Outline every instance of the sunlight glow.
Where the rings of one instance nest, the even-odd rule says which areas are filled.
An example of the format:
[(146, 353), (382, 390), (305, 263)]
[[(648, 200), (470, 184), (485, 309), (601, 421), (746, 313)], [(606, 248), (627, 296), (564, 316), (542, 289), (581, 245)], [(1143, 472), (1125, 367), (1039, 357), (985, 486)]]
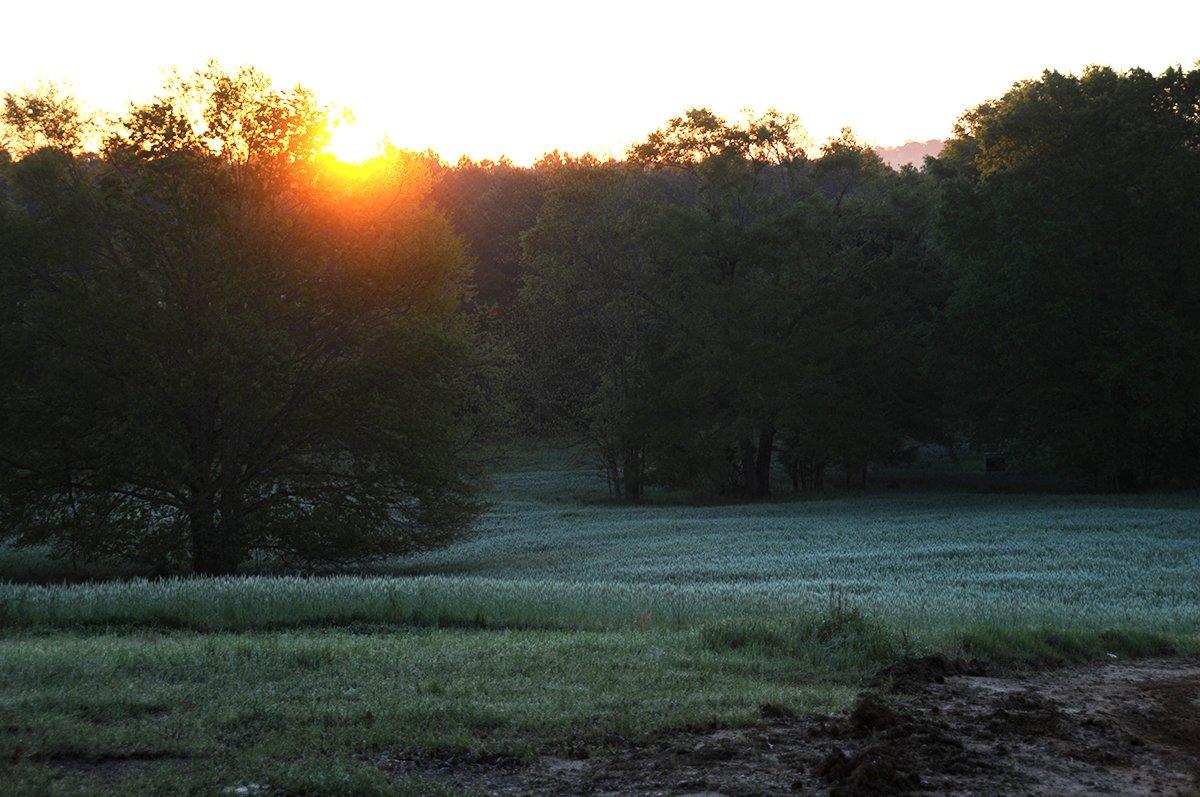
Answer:
[[(916, 2), (807, 3), (767, 0), (752, 13), (735, 14), (713, 0), (607, 0), (601, 3), (531, 0), (380, 4), (361, 0), (343, 0), (328, 13), (279, 14), (279, 4), (210, 0), (198, 6), (135, 0), (70, 0), (65, 4), (5, 2), (2, 17), (9, 35), (0, 49), (1, 91), (45, 81), (63, 82), (87, 107), (108, 114), (155, 96), (164, 66), (189, 70), (213, 58), (228, 66), (255, 64), (282, 86), (302, 83), (323, 100), (353, 108), (371, 134), (339, 129), (328, 152), (340, 158), (361, 159), (374, 147), (377, 131), (403, 149), (436, 151), (451, 164), (462, 154), (529, 164), (550, 150), (619, 155), (673, 115), (701, 105), (733, 118), (743, 109), (795, 111), (817, 144), (849, 125), (866, 143), (890, 145), (948, 137), (959, 114), (1049, 67), (1076, 71), (1091, 63), (1162, 70), (1169, 64), (1196, 62), (1200, 4), (1194, 0), (1145, 0), (1130, 14), (1093, 0), (1010, 0), (1003, 8), (951, 0)], [(788, 36), (802, 36), (804, 47), (784, 46)], [(30, 32), (54, 30), (52, 40)], [(405, 31), (403, 47), (397, 47), (397, 31)], [(71, 24), (59, 24), (65, 7)]]
[(329, 128), (330, 139), (324, 150), (340, 161), (350, 164), (360, 164), (381, 154), (385, 147), (385, 136), (381, 133), (370, 129), (349, 119), (335, 121)]

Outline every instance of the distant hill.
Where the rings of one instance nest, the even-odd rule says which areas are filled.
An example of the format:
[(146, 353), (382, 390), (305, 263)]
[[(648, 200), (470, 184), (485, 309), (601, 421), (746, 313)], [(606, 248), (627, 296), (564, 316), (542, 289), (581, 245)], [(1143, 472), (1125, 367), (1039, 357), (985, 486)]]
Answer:
[(890, 166), (896, 170), (907, 164), (912, 164), (918, 167), (922, 166), (925, 156), (937, 156), (945, 143), (937, 138), (923, 142), (911, 141), (899, 146), (889, 147), (875, 147), (875, 152)]

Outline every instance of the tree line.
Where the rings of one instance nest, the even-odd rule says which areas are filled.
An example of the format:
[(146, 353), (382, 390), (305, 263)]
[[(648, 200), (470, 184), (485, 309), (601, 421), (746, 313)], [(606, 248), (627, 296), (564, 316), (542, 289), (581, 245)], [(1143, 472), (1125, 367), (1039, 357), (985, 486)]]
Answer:
[(389, 150), (364, 167), (337, 163), (325, 153), (330, 119), (309, 91), (276, 89), (261, 73), (209, 65), (99, 128), (54, 90), (4, 96), (0, 199), (0, 535), (24, 544), (51, 544), (62, 557), (128, 557), (160, 572), (232, 573), (256, 556), (291, 565), (340, 564), (441, 544), (466, 530), (478, 510), (484, 446), (510, 431), (588, 440), (616, 498), (637, 502), (654, 486), (763, 497), (781, 472), (796, 490), (819, 490), (832, 475), (864, 482), (870, 466), (900, 460), (917, 441), (1004, 451), (1023, 463), (1089, 477), (1101, 489), (1196, 483), (1200, 455), (1200, 70), (1049, 72), (965, 113), (939, 157), (895, 171), (847, 130), (813, 152), (797, 117), (775, 111), (733, 120), (696, 108), (650, 133), (618, 161), (551, 153), (529, 168)]
[[(589, 437), (618, 496), (636, 502), (650, 483), (761, 497), (770, 491), (772, 464), (783, 469), (796, 489), (818, 489), (832, 470), (848, 481), (865, 481), (868, 466), (906, 459), (914, 442), (974, 445), (1032, 468), (1080, 477), (1100, 490), (1195, 484), (1200, 464), (1200, 71), (1122, 72), (1096, 67), (1075, 76), (1049, 72), (963, 114), (943, 152), (919, 169), (892, 170), (847, 130), (810, 157), (797, 118), (774, 112), (733, 122), (699, 108), (651, 133), (619, 162), (550, 157), (528, 170), (505, 164), (463, 164), (442, 186), (440, 200), (476, 255), (480, 300), (509, 321), (506, 334), (519, 353), (516, 385), (532, 427)], [(495, 214), (525, 231), (518, 240), (492, 225), (490, 234), (470, 227)], [(460, 193), (461, 180), (479, 181), (489, 188)]]

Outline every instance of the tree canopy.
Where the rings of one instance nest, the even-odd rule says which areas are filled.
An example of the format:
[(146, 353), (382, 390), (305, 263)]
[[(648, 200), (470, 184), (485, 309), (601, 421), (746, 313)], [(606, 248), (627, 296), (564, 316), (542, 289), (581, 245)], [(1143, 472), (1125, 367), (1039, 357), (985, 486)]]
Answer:
[(967, 113), (935, 169), (942, 179), (942, 233), (957, 274), (955, 294), (945, 321), (954, 384), (973, 435), (988, 445), (1010, 445), (1028, 457), (1090, 475), (1100, 484), (1122, 488), (1193, 478), (1200, 463), (1200, 204), (1200, 70), (1169, 69), (1161, 75), (1094, 67), (1077, 76), (1048, 72)]
[(902, 460), (920, 443), (1001, 452), (1022, 466), (1090, 477), (1102, 489), (1197, 483), (1200, 462), (1200, 70), (1049, 72), (965, 113), (940, 157), (896, 171), (847, 130), (814, 149), (796, 117), (773, 110), (735, 120), (694, 108), (649, 133), (619, 160), (551, 153), (528, 169), (505, 161), (448, 163), (395, 149), (359, 166), (330, 157), (328, 111), (304, 88), (279, 89), (257, 70), (209, 67), (169, 78), (158, 96), (101, 125), (54, 87), (3, 97), (0, 130), (0, 536), (74, 557), (131, 557), (155, 572), (233, 573), (252, 560), (315, 568), (417, 550), (463, 534), (479, 509), (478, 441), (502, 438), (513, 404), (521, 433), (588, 440), (615, 498), (639, 502), (652, 486), (761, 499), (787, 475), (795, 490), (822, 489), (829, 470), (862, 485), (873, 467)]
[(932, 205), (919, 175), (894, 173), (849, 134), (829, 143), (817, 160), (807, 158), (798, 120), (774, 112), (733, 123), (705, 110), (693, 110), (632, 148), (627, 164), (586, 164), (559, 174), (537, 224), (525, 238), (528, 269), (523, 307), (540, 332), (527, 347), (546, 356), (551, 376), (538, 383), (565, 386), (569, 405), (584, 412), (616, 493), (637, 500), (645, 482), (729, 491), (755, 497), (770, 494), (773, 462), (784, 442), (788, 467), (814, 471), (835, 460), (859, 468), (892, 454), (909, 434), (936, 436), (935, 404), (925, 383), (925, 347), (942, 293), (931, 253), (923, 243)]
[(809, 157), (797, 119), (775, 112), (731, 122), (706, 109), (692, 109), (631, 148), (625, 161), (566, 171), (552, 182), (544, 210), (526, 240), (524, 311), (537, 331), (525, 344), (550, 371), (537, 384), (566, 386), (577, 427), (588, 429), (617, 493), (635, 500), (642, 492), (633, 482), (694, 485), (751, 496), (769, 493), (773, 462), (781, 463), (797, 487), (820, 484), (827, 465), (865, 481), (868, 466), (900, 459), (921, 441), (1005, 452), (1023, 467), (1090, 477), (1096, 486), (1115, 488), (1193, 482), (1200, 471), (1200, 257), (1200, 210), (1193, 200), (1200, 188), (1200, 71), (1123, 72), (1094, 67), (1077, 76), (1050, 72), (966, 113), (942, 156), (922, 169), (892, 170), (847, 130)]
[(328, 129), (323, 111), (305, 89), (277, 90), (255, 70), (228, 72), (214, 66), (170, 81), (161, 96), (129, 110), (96, 159), (82, 162), (52, 141), (6, 168), (2, 206), (4, 324), (1, 456), (6, 531), (26, 542), (48, 541), (73, 555), (131, 555), (164, 572), (230, 573), (254, 555), (303, 564), (327, 564), (419, 549), (462, 532), (476, 510), (473, 471), (465, 449), (484, 414), (470, 324), (459, 312), (464, 261), (458, 238), (427, 200), (430, 178), (418, 160), (399, 153), (354, 170), (329, 162), (322, 149)]

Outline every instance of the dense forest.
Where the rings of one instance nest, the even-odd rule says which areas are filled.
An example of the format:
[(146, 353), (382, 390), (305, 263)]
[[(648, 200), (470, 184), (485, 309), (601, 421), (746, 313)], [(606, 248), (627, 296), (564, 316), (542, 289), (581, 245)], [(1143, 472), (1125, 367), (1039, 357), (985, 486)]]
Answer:
[(305, 89), (277, 90), (258, 71), (209, 68), (168, 82), (159, 96), (103, 123), (80, 113), (73, 99), (50, 90), (4, 96), (0, 178), (0, 535), (25, 544), (52, 543), (62, 555), (134, 557), (167, 571), (229, 574), (255, 554), (301, 563), (338, 563), (437, 546), (465, 530), (476, 513), (487, 452), (512, 435), (588, 440), (616, 498), (636, 503), (655, 487), (764, 498), (781, 471), (796, 490), (819, 490), (834, 477), (862, 484), (872, 466), (904, 460), (918, 443), (1004, 452), (1012, 463), (1084, 477), (1097, 489), (1125, 490), (1197, 483), (1200, 454), (1200, 70), (1048, 72), (964, 113), (939, 157), (895, 171), (849, 130), (814, 149), (797, 117), (775, 111), (733, 120), (695, 108), (648, 134), (618, 161), (551, 153), (530, 167), (389, 150), (361, 166), (327, 156), (328, 113)]
[(942, 153), (919, 169), (892, 170), (847, 130), (810, 156), (798, 118), (773, 112), (733, 123), (699, 108), (652, 132), (619, 163), (549, 156), (529, 170), (502, 163), (463, 163), (446, 171), (434, 194), (473, 255), (477, 304), (514, 349), (512, 381), (530, 431), (587, 435), (606, 467), (614, 495), (637, 501), (647, 484), (690, 485), (754, 496), (769, 493), (772, 462), (782, 467), (798, 489), (819, 488), (828, 469), (862, 480), (869, 465), (903, 459), (915, 441), (1002, 451), (1019, 464), (1083, 476), (1098, 490), (1195, 482), (1200, 459), (1200, 71), (1126, 72), (1094, 67), (1078, 77), (1050, 72), (964, 114)]

